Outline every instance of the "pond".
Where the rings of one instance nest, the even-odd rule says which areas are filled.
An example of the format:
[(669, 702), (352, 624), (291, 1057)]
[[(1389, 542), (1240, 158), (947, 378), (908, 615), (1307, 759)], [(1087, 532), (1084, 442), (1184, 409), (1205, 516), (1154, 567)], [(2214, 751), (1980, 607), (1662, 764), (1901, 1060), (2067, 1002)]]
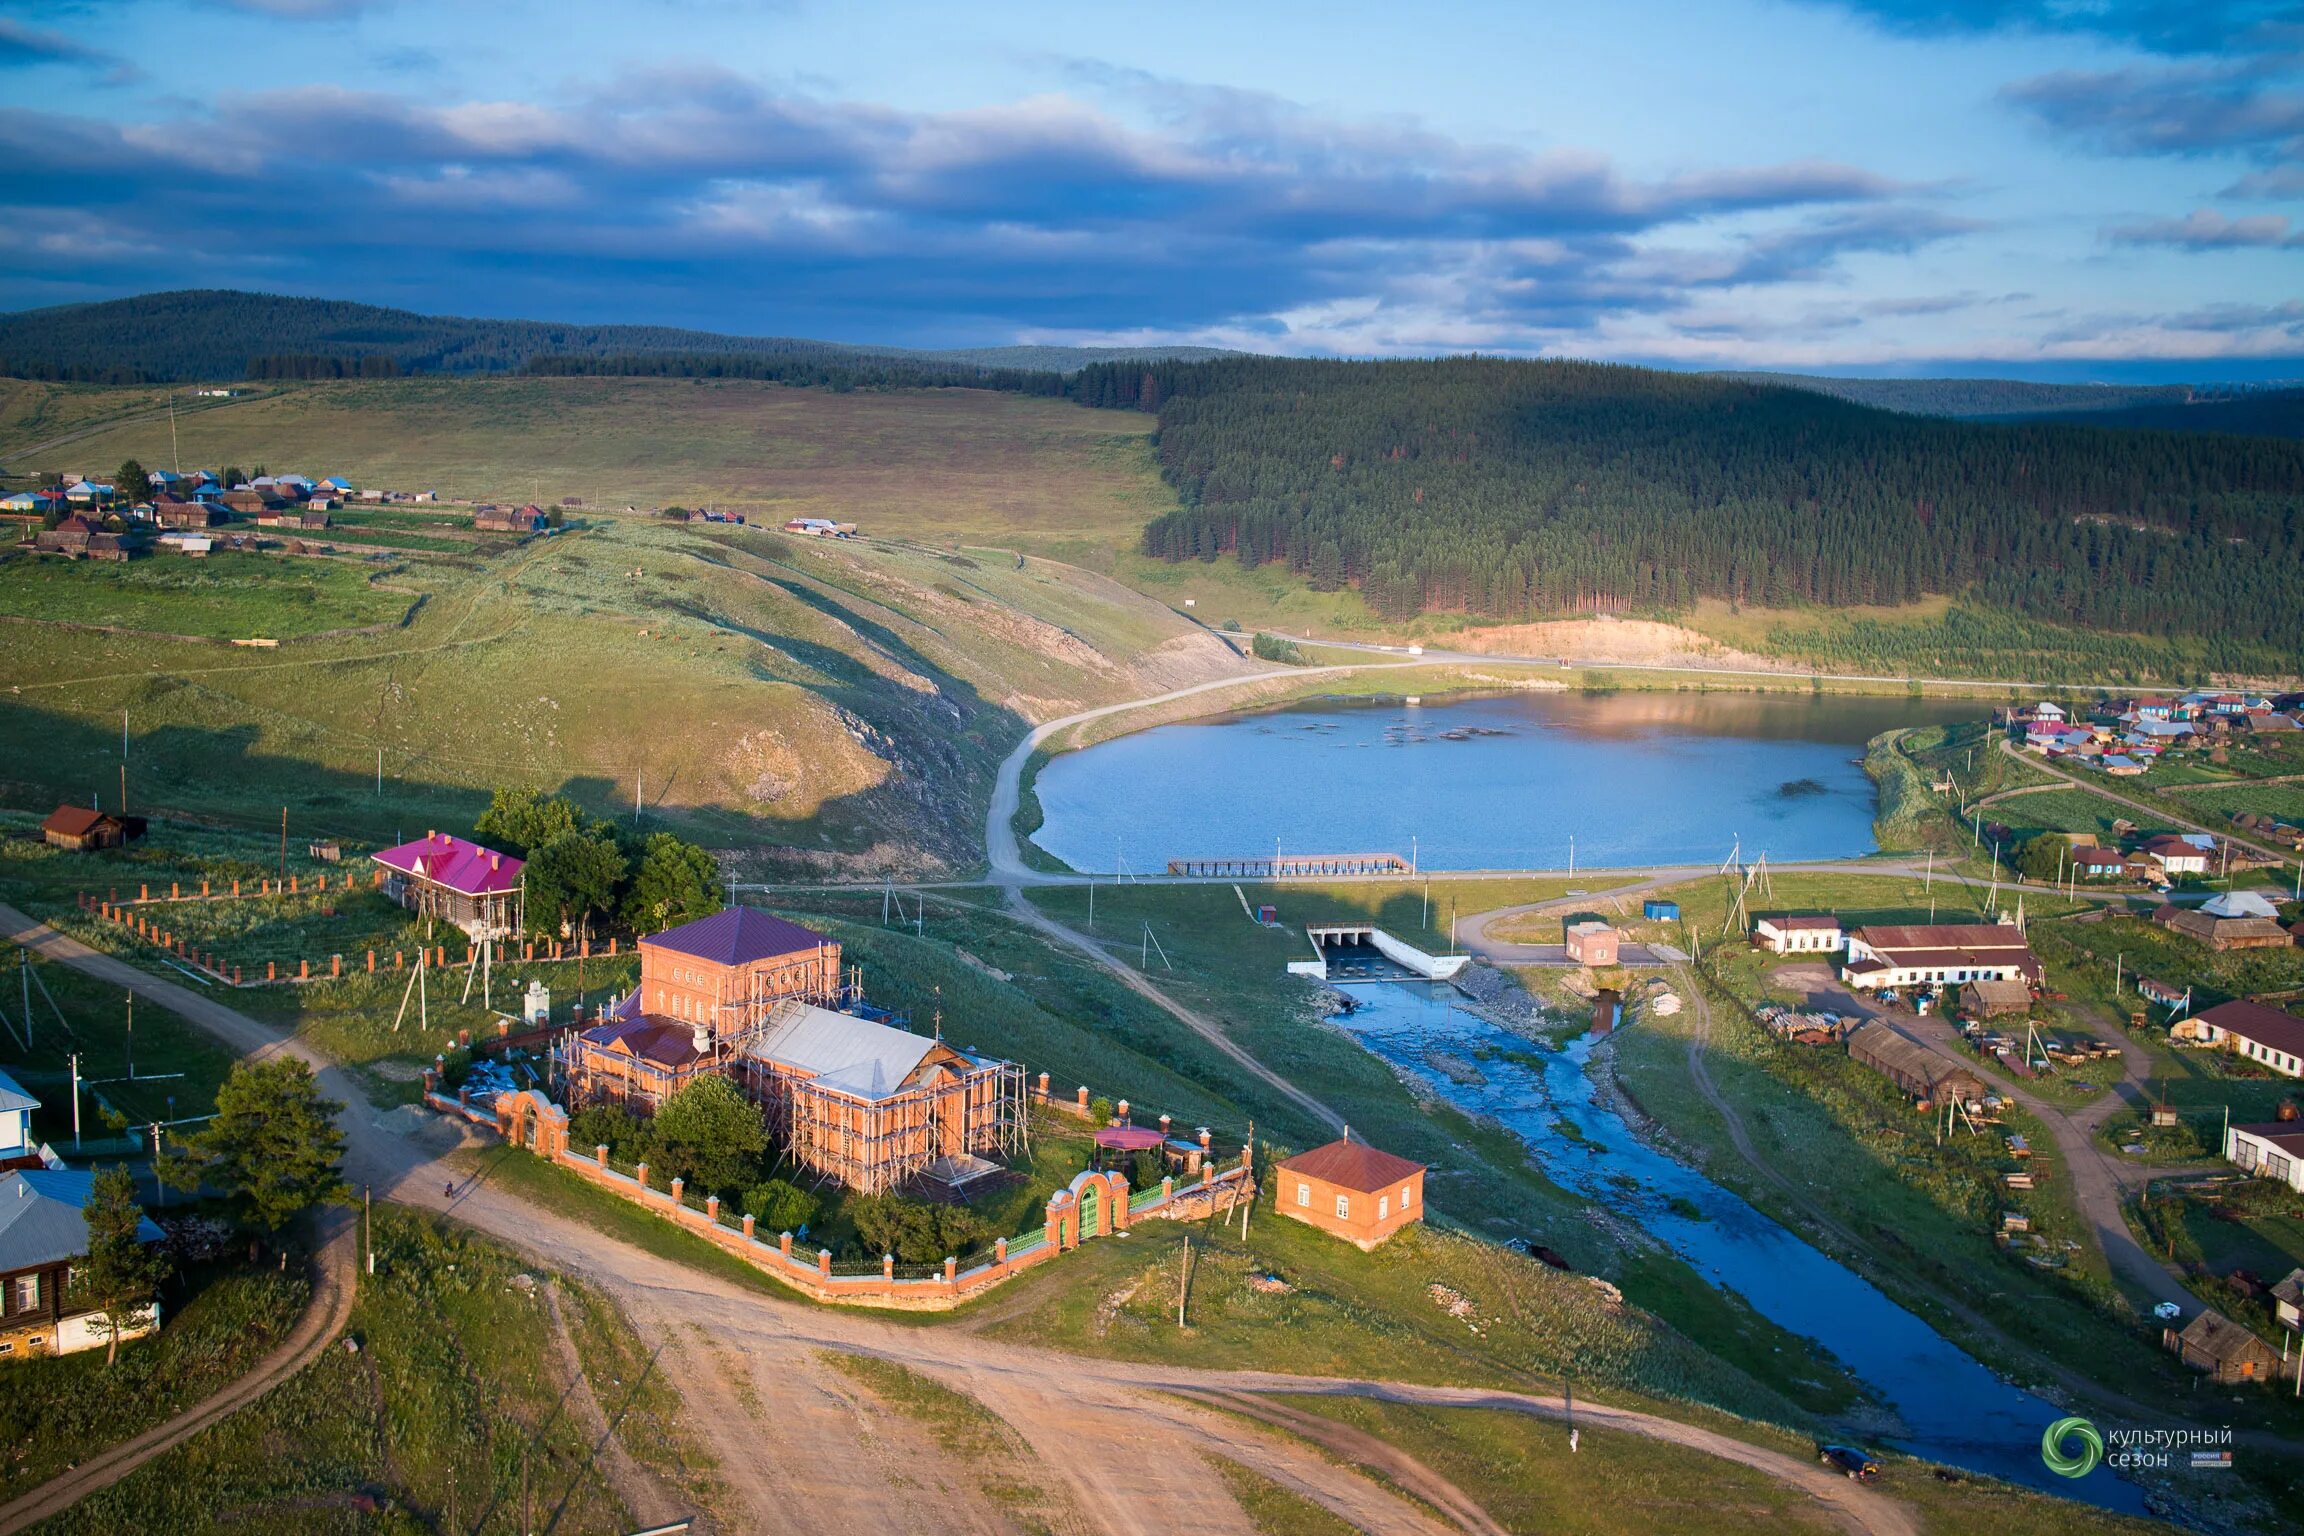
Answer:
[[(2100, 1468), (2077, 1480), (2055, 1476), (2040, 1461), (2041, 1434), (2064, 1410), (2008, 1384), (1867, 1281), (1699, 1173), (1646, 1145), (1615, 1110), (1597, 1102), (1585, 1070), (1594, 1042), (1587, 1035), (1558, 1052), (1532, 1053), (1528, 1042), (1464, 1008), (1461, 995), (1445, 984), (1393, 982), (1350, 986), (1356, 1009), (1335, 1022), (1371, 1051), (1469, 1113), (1491, 1118), (1521, 1137), (1554, 1182), (1630, 1216), (1718, 1287), (1734, 1292), (1775, 1324), (1818, 1343), (1893, 1410), (1905, 1428), (1889, 1442), (1909, 1453), (2125, 1512), (2144, 1513), (2141, 1490)], [(1433, 1052), (1477, 1064), (1478, 1083), (1432, 1071), (1427, 1058)]]
[(1778, 862), (1858, 856), (1874, 851), (1875, 789), (1859, 763), (1868, 739), (1887, 729), (1980, 718), (1986, 706), (1976, 701), (1837, 695), (1552, 691), (1458, 697), (1426, 704), (1332, 700), (1160, 727), (1055, 757), (1035, 781), (1045, 822), (1033, 840), (1078, 870), (1160, 872), (1171, 858), (1393, 851), (1431, 869), (1548, 868), (1720, 862), (1740, 838), (1747, 859), (1764, 852)]

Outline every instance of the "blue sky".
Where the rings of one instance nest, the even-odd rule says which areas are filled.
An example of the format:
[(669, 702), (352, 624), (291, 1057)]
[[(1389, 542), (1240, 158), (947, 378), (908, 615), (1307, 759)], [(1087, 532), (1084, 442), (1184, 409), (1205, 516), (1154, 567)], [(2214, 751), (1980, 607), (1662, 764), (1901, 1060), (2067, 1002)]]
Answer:
[(2088, 378), (2253, 378), (2304, 375), (2304, 0), (1721, 0), (1715, 4), (1200, 4), (825, 4), (815, 0), (18, 0), (0, 20), (0, 309), (199, 285), (342, 297), (448, 313), (639, 322), (913, 345), (1168, 340), (1350, 356), (1479, 350), (1716, 367)]

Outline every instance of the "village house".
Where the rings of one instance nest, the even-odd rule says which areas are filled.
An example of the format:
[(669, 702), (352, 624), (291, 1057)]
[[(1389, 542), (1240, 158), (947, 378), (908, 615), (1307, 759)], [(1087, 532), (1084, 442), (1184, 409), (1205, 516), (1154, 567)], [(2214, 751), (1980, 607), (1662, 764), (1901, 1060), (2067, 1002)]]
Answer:
[(330, 525), (330, 513), (323, 505), (279, 503), (266, 505), (256, 516), (259, 526), (304, 529), (327, 529)]
[(2019, 925), (2011, 921), (1986, 924), (1883, 926), (1862, 928), (1847, 935), (1844, 980), (1854, 989), (1873, 990), (1929, 983), (1963, 983), (1976, 980), (2039, 980), (2042, 972)]
[(1961, 998), (1963, 1011), (1972, 1017), (1985, 1018), (2028, 1013), (2033, 1001), (2030, 988), (2025, 982), (1992, 980), (1986, 979), (1962, 984)]
[(409, 910), (449, 922), (475, 939), (500, 938), (521, 930), (524, 914), (522, 874), (525, 862), (467, 840), (433, 830), (422, 839), (377, 852), (371, 858), (386, 871), (385, 894)]
[(2276, 1321), (2283, 1327), (2291, 1331), (2304, 1331), (2304, 1267), (2293, 1270), (2269, 1289), (2273, 1301)]
[(2218, 1045), (2291, 1078), (2304, 1077), (2304, 1018), (2253, 1001), (2233, 1000), (2199, 1012), (2194, 1018), (2195, 1037), (2208, 1045)]
[[(0, 1358), (70, 1353), (106, 1345), (110, 1335), (93, 1310), (75, 1305), (68, 1289), (73, 1261), (87, 1255), (88, 1235), (84, 1209), (93, 1195), (94, 1172), (36, 1168), (0, 1173)], [(158, 1327), (158, 1304), (146, 1303), (139, 1321), (122, 1330), (122, 1339), (144, 1336)], [(138, 1237), (147, 1243), (164, 1240), (164, 1232), (147, 1218), (139, 1222)]]
[(31, 1127), (31, 1116), (39, 1107), (40, 1101), (28, 1093), (4, 1071), (0, 1071), (0, 1170), (28, 1164), (39, 1167), (40, 1160)]
[(1768, 914), (1755, 917), (1751, 936), (1753, 942), (1779, 955), (1795, 953), (1835, 953), (1843, 947), (1844, 933), (1836, 916), (1808, 914)]
[(1934, 1051), (1883, 1022), (1872, 1020), (1859, 1025), (1846, 1037), (1849, 1058), (1887, 1078), (1907, 1094), (1925, 1103), (1973, 1103), (1983, 1098), (1987, 1089), (1981, 1079), (1967, 1068), (1937, 1055)]
[(2187, 875), (2201, 875), (2207, 872), (2210, 851), (2196, 843), (2178, 835), (2164, 834), (2149, 838), (2139, 850), (2157, 864), (2171, 878)]
[(38, 549), (72, 555), (84, 555), (87, 551), (90, 538), (99, 529), (100, 525), (76, 514), (65, 517), (53, 528), (42, 529), (35, 537), (34, 542)]
[(2278, 1368), (2278, 1354), (2247, 1328), (2212, 1310), (2204, 1310), (2181, 1330), (2164, 1330), (2164, 1345), (2188, 1366), (2206, 1372), (2215, 1383), (2230, 1384), (2271, 1380)]
[(182, 530), (201, 530), (209, 527), (219, 520), (219, 509), (207, 501), (168, 496), (157, 499), (153, 505), (153, 521), (162, 528)]
[(1350, 1242), (1365, 1251), (1374, 1249), (1406, 1224), (1423, 1219), (1425, 1166), (1351, 1139), (1349, 1129), (1341, 1139), (1284, 1160), (1277, 1165), (1277, 1208), (1281, 1213)]
[(74, 851), (85, 851), (123, 846), (126, 842), (143, 836), (147, 825), (146, 818), (116, 815), (89, 808), (61, 804), (42, 824), (42, 837), (49, 845)]
[(486, 505), (475, 510), (475, 531), (529, 534), (543, 530), (547, 523), (547, 516), (542, 509), (532, 505), (517, 507)]
[(2254, 1176), (2269, 1179), (2304, 1194), (2304, 1121), (2278, 1121), (2228, 1127), (2222, 1155), (2234, 1166)]
[(2278, 921), (2277, 908), (2255, 892), (2223, 892), (2195, 909), (2165, 904), (2154, 911), (2150, 919), (2158, 926), (2194, 939), (2217, 951), (2260, 948), (2286, 948), (2292, 941), (2290, 933)]

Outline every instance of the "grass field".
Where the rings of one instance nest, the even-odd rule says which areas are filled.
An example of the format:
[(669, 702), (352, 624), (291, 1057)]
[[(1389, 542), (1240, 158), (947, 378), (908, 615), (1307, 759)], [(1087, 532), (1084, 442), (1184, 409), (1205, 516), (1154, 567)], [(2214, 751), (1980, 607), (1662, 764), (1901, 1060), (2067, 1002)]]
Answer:
[(247, 1371), (286, 1335), (303, 1308), (310, 1287), (302, 1274), (226, 1263), (200, 1266), (164, 1281), (159, 1296), (164, 1322), (157, 1336), (122, 1343), (116, 1363), (106, 1366), (103, 1350), (9, 1362), (0, 1383), (0, 1500), (14, 1496), (203, 1400)]
[[(507, 1250), (452, 1225), (389, 1207), (376, 1210), (377, 1272), (362, 1278), (349, 1331), (360, 1350), (331, 1349), (263, 1399), (59, 1516), (46, 1529), (69, 1533), (222, 1528), (259, 1533), (514, 1529), (525, 1481), (538, 1516), (563, 1533), (605, 1533), (632, 1528), (631, 1517), (597, 1468), (591, 1438), (562, 1401), (567, 1390), (543, 1341), (556, 1325), (546, 1285), (582, 1297), (574, 1283), (534, 1275)], [(694, 1468), (664, 1396), (651, 1390), (645, 1353), (615, 1339), (630, 1336), (610, 1308), (584, 1309), (585, 1347), (597, 1354), (597, 1394), (611, 1423), (629, 1411), (625, 1434)], [(608, 1374), (619, 1366), (627, 1372), (621, 1386)]]
[[(128, 563), (69, 561), (59, 558), (0, 558), (0, 616), (109, 627), (155, 634), (221, 639), (263, 636), (287, 640), (339, 629), (399, 623), (413, 605), (414, 593), (381, 589), (362, 568), (331, 561), (295, 560), (254, 553), (218, 552), (197, 561), (166, 554)], [(34, 644), (34, 631), (9, 630), (11, 644)]]

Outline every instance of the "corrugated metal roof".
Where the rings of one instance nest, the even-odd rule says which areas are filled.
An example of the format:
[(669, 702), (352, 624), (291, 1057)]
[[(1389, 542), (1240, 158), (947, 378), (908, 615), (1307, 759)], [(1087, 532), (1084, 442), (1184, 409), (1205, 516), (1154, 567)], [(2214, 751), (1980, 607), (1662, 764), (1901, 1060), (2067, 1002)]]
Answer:
[(937, 1041), (902, 1030), (804, 1003), (788, 1001), (776, 1007), (763, 1034), (746, 1047), (746, 1054), (768, 1063), (803, 1071), (825, 1086), (869, 1100), (888, 1098), (901, 1091), (931, 1052), (940, 1048)]
[(507, 893), (519, 887), (524, 861), (449, 834), (433, 832), (423, 839), (384, 850), (372, 855), (375, 862), (466, 895)]
[(1424, 1172), (1424, 1166), (1360, 1142), (1342, 1139), (1289, 1158), (1278, 1166), (1284, 1171), (1300, 1173), (1346, 1189), (1370, 1194)]
[(729, 966), (812, 950), (833, 942), (811, 930), (757, 909), (738, 906), (645, 938), (640, 941)]
[[(92, 1171), (31, 1169), (0, 1176), (0, 1272), (37, 1267), (84, 1255), (88, 1246), (87, 1225), (83, 1210), (90, 1199), (95, 1175)], [(137, 1235), (146, 1242), (163, 1240), (165, 1233), (147, 1217), (140, 1222)]]
[(0, 1112), (38, 1109), (41, 1101), (32, 1096), (4, 1071), (0, 1071)]

